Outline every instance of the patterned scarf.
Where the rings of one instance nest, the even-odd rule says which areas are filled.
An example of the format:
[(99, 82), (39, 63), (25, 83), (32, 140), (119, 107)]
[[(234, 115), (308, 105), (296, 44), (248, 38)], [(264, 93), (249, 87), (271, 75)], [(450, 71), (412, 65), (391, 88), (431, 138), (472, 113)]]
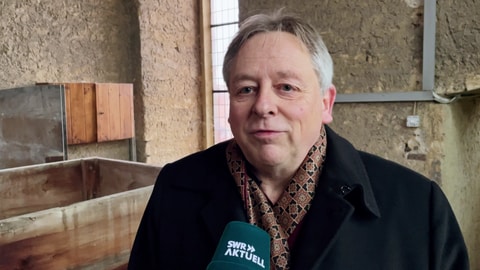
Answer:
[(271, 203), (263, 192), (255, 179), (248, 175), (248, 164), (235, 140), (230, 141), (226, 151), (227, 159), (231, 173), (235, 180), (242, 196), (247, 214), (250, 223), (259, 227), (267, 231), (271, 237), (271, 269), (289, 269), (290, 257), (290, 248), (287, 241), (302, 220), (310, 207), (326, 153), (326, 136), (325, 129), (322, 127), (321, 133), (319, 139), (312, 147), (309, 151), (306, 157), (281, 196), (275, 204)]

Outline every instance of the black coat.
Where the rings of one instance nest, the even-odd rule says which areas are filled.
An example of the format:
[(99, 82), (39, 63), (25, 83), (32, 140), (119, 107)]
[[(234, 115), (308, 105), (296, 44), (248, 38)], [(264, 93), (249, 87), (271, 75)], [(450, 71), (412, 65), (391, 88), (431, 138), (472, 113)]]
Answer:
[[(291, 251), (292, 269), (347, 270), (370, 270), (401, 269), (408, 270), (445, 269), (458, 270), (469, 269), (467, 253), (462, 235), (449, 203), (437, 184), (412, 171), (394, 163), (354, 149), (352, 145), (327, 127), (327, 156), (312, 205), (306, 216), (294, 246)], [(129, 269), (205, 269), (211, 259), (226, 224), (232, 220), (247, 221), (240, 194), (228, 169), (225, 156), (226, 143), (221, 143), (201, 152), (196, 153), (166, 166), (161, 170), (141, 222), (131, 253)]]

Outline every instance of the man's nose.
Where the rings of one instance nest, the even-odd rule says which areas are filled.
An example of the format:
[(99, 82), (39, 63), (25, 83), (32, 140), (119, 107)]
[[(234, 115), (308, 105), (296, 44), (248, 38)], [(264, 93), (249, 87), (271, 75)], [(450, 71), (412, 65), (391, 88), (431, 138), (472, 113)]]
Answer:
[(266, 117), (275, 115), (277, 113), (276, 98), (274, 91), (272, 86), (262, 86), (258, 91), (256, 97), (255, 102), (252, 109), (255, 114), (261, 117)]

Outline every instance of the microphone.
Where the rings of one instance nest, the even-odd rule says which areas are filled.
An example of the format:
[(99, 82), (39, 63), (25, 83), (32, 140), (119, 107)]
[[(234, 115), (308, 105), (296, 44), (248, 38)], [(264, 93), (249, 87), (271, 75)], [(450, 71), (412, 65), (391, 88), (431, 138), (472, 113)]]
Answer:
[(213, 257), (206, 270), (270, 270), (270, 237), (267, 232), (254, 225), (245, 222), (235, 221), (227, 223)]

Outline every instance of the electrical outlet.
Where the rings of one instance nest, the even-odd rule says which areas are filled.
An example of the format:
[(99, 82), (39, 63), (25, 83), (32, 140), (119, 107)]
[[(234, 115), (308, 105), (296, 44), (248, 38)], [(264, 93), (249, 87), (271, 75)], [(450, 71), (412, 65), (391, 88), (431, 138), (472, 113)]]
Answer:
[(420, 117), (417, 115), (409, 115), (408, 117), (407, 115), (406, 126), (409, 127), (419, 127), (420, 125)]

